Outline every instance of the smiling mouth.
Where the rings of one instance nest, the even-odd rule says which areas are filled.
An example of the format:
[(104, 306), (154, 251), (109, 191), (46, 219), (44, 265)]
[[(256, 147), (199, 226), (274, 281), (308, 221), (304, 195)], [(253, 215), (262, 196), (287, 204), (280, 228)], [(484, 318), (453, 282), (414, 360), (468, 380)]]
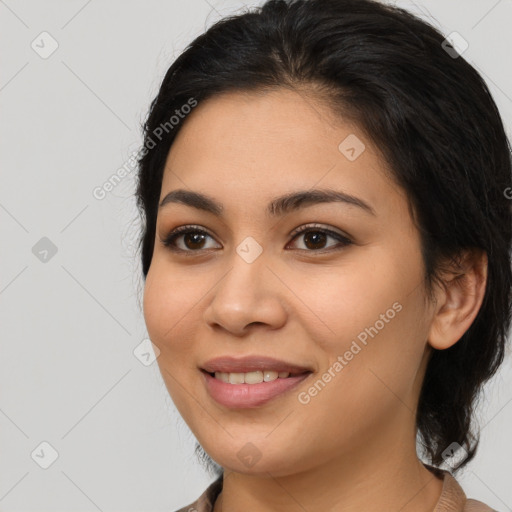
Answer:
[(259, 384), (265, 382), (272, 382), (278, 379), (285, 379), (305, 375), (313, 372), (307, 370), (299, 372), (294, 372), (267, 370), (258, 370), (246, 372), (208, 372), (205, 370), (201, 370), (217, 380), (235, 385), (238, 384)]
[(273, 400), (286, 395), (311, 376), (314, 372), (307, 370), (295, 373), (266, 370), (255, 370), (243, 373), (239, 372), (224, 373), (220, 372), (210, 373), (203, 369), (201, 371), (204, 377), (204, 383), (211, 398), (221, 405), (228, 408), (243, 409), (260, 407)]

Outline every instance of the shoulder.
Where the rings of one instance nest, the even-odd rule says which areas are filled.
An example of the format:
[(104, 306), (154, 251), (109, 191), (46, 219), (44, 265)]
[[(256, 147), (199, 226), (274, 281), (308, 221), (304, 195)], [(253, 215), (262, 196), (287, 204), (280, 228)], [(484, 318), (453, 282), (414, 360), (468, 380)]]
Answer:
[[(462, 488), (455, 478), (447, 471), (428, 466), (427, 467), (431, 470), (443, 478), (443, 490), (434, 512), (447, 512), (451, 511), (470, 512), (498, 512), (487, 505), (480, 501), (473, 499), (466, 499), (466, 496)], [(215, 501), (222, 490), (223, 478), (223, 473), (217, 479), (212, 482), (196, 501), (174, 512), (212, 512)]]
[(463, 496), (461, 512), (496, 512), (496, 511), (484, 503), (475, 499), (467, 498), (462, 488), (457, 480), (448, 472), (446, 477), (449, 482), (447, 487), (453, 489), (457, 488), (460, 495)]
[(436, 505), (434, 512), (498, 512), (482, 502), (474, 499), (468, 499), (462, 487), (455, 477), (448, 471), (425, 464), (426, 467), (434, 474), (443, 480), (442, 492)]
[(222, 474), (214, 481), (213, 481), (201, 495), (199, 498), (192, 503), (174, 512), (212, 512), (215, 501), (217, 497), (222, 490), (223, 474)]
[(472, 499), (467, 499), (464, 507), (463, 512), (496, 512), (496, 511), (487, 505), (480, 501)]

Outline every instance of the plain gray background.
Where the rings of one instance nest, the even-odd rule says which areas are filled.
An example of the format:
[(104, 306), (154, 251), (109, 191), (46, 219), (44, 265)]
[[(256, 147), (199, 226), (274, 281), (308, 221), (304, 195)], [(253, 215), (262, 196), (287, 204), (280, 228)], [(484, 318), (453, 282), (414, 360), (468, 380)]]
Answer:
[[(141, 143), (140, 125), (168, 67), (190, 41), (221, 17), (256, 2), (200, 0), (103, 1), (97, 0), (38, 1), (0, 0), (1, 72), (0, 76), (1, 160), (0, 218), (2, 231), (0, 289), (2, 332), (0, 366), (0, 505), (1, 511), (172, 511), (195, 500), (211, 480), (195, 459), (193, 437), (167, 394), (156, 363), (148, 364), (144, 346), (137, 348), (147, 336), (141, 310), (140, 266), (134, 251), (138, 235), (138, 215), (133, 197), (135, 172), (132, 165), (127, 177), (101, 200), (92, 193), (124, 165)], [(425, 0), (416, 2), (395, 2), (437, 25), (445, 35), (457, 30), (470, 44), (464, 55), (483, 74), (503, 115), (509, 134), (512, 118), (511, 24), (512, 0)], [(484, 501), (501, 512), (512, 510), (512, 368), (510, 351), (501, 371), (488, 385), (480, 408), (481, 444), (476, 458), (458, 479), (468, 496)], [(59, 47), (48, 56), (53, 44)]]

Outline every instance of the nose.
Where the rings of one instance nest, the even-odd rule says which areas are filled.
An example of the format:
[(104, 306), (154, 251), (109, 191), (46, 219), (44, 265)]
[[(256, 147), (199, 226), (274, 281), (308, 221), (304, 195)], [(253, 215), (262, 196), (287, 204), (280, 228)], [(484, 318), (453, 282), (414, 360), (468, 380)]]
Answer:
[(209, 302), (204, 312), (204, 320), (213, 329), (223, 329), (236, 336), (243, 336), (249, 333), (253, 325), (272, 330), (282, 327), (286, 321), (287, 313), (284, 305), (286, 288), (273, 270), (268, 266), (268, 262), (262, 253), (256, 260), (249, 263), (236, 253), (235, 253), (226, 272), (222, 276), (209, 295)]

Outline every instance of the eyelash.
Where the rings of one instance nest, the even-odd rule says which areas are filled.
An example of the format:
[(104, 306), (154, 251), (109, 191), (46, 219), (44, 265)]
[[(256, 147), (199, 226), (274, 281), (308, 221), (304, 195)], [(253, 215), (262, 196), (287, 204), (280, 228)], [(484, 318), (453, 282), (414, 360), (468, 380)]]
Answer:
[[(326, 249), (298, 249), (296, 250), (313, 253), (326, 253), (335, 250), (339, 250), (354, 243), (349, 238), (331, 230), (323, 228), (315, 224), (309, 224), (295, 230), (291, 233), (292, 241), (301, 235), (309, 232), (322, 233), (337, 240), (341, 243), (336, 246)], [(180, 249), (175, 246), (175, 240), (181, 235), (193, 233), (198, 233), (212, 237), (209, 233), (197, 226), (191, 225), (185, 225), (177, 228), (170, 232), (162, 241), (163, 245), (173, 252), (185, 254), (187, 256), (191, 256), (204, 250), (208, 251), (209, 249), (188, 250)]]

